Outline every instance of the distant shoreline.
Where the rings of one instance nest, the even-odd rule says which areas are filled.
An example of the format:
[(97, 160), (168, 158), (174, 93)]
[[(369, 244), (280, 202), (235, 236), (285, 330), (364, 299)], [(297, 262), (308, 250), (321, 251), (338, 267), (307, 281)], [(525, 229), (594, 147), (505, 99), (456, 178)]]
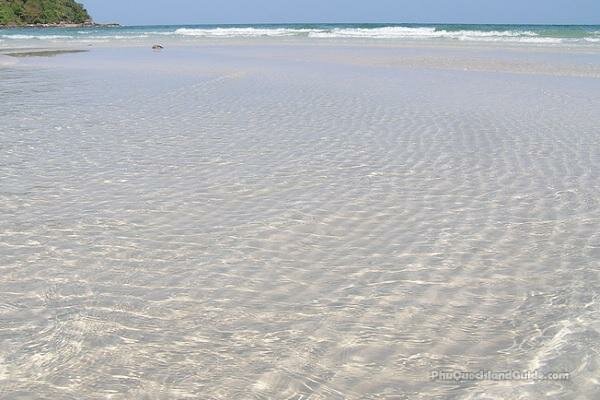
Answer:
[(45, 24), (22, 24), (0, 25), (0, 29), (38, 28), (102, 28), (117, 27), (121, 27), (121, 25), (117, 23), (93, 23), (87, 22), (85, 23), (67, 23)]

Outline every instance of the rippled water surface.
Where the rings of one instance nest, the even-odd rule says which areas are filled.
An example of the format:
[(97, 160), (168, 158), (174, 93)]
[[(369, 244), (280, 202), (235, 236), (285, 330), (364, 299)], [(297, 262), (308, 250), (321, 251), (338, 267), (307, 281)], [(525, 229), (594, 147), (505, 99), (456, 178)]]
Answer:
[[(145, 49), (103, 49), (54, 57), (24, 58), (0, 68), (0, 399), (107, 399), (486, 399), (595, 398), (599, 396), (600, 294), (600, 88), (598, 54), (543, 51), (383, 47), (367, 45), (232, 44), (153, 51)], [(431, 373), (437, 369), (471, 371), (537, 370), (570, 372), (568, 381), (431, 381)]]

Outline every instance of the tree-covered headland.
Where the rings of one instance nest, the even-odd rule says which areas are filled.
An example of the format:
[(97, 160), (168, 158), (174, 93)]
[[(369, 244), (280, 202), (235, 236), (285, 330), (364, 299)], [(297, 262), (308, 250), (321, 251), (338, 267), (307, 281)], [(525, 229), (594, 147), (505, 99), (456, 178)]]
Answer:
[(73, 0), (0, 0), (0, 25), (5, 25), (10, 26), (48, 24), (50, 25), (69, 24), (80, 24), (91, 23), (91, 17), (83, 6)]

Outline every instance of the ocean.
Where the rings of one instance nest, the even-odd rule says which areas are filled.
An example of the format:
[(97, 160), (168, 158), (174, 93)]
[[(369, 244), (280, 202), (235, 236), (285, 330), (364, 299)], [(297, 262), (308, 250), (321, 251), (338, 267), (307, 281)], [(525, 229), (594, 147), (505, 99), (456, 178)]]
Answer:
[[(288, 25), (284, 26), (196, 26), (1, 30), (0, 55), (0, 399), (315, 399), (349, 400), (600, 399), (600, 50), (597, 27), (467, 26)], [(166, 45), (160, 52), (150, 48), (156, 42)]]
[(417, 40), (421, 41), (434, 40), (491, 43), (564, 44), (584, 46), (600, 46), (600, 26), (515, 25), (465, 25), (433, 24), (271, 24), (259, 25), (201, 25), (112, 27), (102, 28), (0, 29), (0, 48), (18, 45), (79, 44), (113, 44), (117, 42), (137, 42), (147, 40), (156, 41), (174, 39), (188, 44), (203, 38), (240, 38), (259, 37), (282, 38), (304, 37), (322, 41), (330, 39)]

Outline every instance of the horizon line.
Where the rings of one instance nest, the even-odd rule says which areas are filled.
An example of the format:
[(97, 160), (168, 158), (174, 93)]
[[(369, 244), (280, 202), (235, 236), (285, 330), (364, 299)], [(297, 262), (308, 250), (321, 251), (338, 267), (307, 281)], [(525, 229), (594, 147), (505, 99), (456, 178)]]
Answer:
[(185, 25), (206, 26), (229, 25), (420, 25), (474, 25), (503, 26), (592, 26), (600, 26), (600, 22), (591, 24), (587, 23), (513, 23), (499, 22), (489, 23), (461, 22), (371, 22), (215, 22), (211, 23), (205, 22), (181, 23), (159, 23), (137, 24), (127, 24), (116, 22), (99, 22), (93, 21), (98, 24), (118, 24), (124, 27), (159, 26), (172, 26)]

